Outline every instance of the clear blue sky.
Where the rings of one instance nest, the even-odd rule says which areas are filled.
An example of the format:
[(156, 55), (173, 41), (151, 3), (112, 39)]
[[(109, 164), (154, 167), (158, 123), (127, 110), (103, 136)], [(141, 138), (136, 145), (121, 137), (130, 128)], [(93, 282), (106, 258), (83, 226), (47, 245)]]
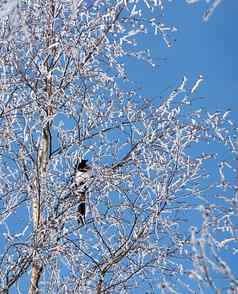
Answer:
[[(206, 107), (209, 112), (232, 110), (230, 117), (238, 124), (238, 51), (238, 39), (237, 35), (238, 21), (238, 0), (228, 0), (221, 3), (210, 18), (208, 22), (203, 22), (202, 15), (206, 8), (205, 1), (194, 5), (188, 5), (183, 1), (175, 1), (167, 6), (162, 22), (176, 26), (179, 31), (172, 36), (173, 44), (172, 48), (166, 48), (165, 44), (161, 42), (161, 38), (157, 37), (148, 36), (144, 45), (152, 49), (152, 55), (157, 59), (160, 66), (158, 70), (153, 70), (148, 66), (144, 66), (143, 70), (139, 69), (141, 65), (130, 65), (129, 69), (132, 79), (136, 79), (138, 83), (143, 85), (143, 93), (163, 97), (180, 83), (184, 75), (188, 78), (188, 83), (192, 86), (197, 77), (202, 74), (205, 80), (201, 85), (196, 95), (205, 98), (198, 102), (197, 107)], [(225, 258), (235, 275), (237, 275), (237, 261), (233, 256), (226, 253)], [(224, 149), (220, 149), (221, 157), (225, 156)]]
[(202, 15), (206, 8), (205, 1), (194, 5), (188, 5), (183, 1), (176, 1), (168, 4), (161, 22), (175, 25), (179, 31), (172, 36), (174, 40), (172, 48), (166, 48), (159, 37), (155, 38), (150, 36), (146, 41), (146, 45), (152, 49), (153, 56), (157, 58), (160, 65), (160, 69), (152, 73), (150, 68), (145, 67), (143, 71), (137, 71), (137, 66), (134, 66), (134, 70), (130, 68), (131, 75), (140, 83), (143, 83), (145, 93), (149, 94), (162, 96), (166, 94), (166, 88), (172, 89), (179, 83), (185, 74), (188, 78), (191, 86), (199, 74), (203, 74), (205, 79), (197, 95), (206, 98), (200, 103), (207, 107), (210, 112), (231, 108), (233, 112), (232, 118), (238, 120), (236, 113), (238, 105), (237, 95), (238, 87), (238, 40), (237, 36), (238, 20), (238, 0), (222, 1), (207, 23), (202, 21)]

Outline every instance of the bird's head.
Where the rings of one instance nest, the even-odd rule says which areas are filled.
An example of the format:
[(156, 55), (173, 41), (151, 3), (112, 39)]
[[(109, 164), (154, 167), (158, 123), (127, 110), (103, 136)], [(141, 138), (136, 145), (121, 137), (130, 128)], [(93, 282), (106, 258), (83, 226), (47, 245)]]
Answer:
[(77, 168), (78, 170), (83, 169), (87, 167), (87, 162), (88, 160), (81, 159), (83, 160), (79, 161), (78, 160)]

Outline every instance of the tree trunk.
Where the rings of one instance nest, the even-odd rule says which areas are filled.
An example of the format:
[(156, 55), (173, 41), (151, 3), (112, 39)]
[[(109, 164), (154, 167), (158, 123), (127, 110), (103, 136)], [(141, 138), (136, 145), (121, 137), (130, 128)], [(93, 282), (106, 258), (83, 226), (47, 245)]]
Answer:
[[(50, 138), (49, 131), (49, 121), (43, 129), (42, 135), (39, 147), (37, 161), (37, 177), (36, 181), (35, 190), (33, 194), (32, 205), (32, 217), (35, 234), (34, 246), (38, 248), (39, 242), (39, 238), (38, 229), (41, 222), (41, 217), (40, 213), (41, 209), (41, 197), (42, 187), (44, 184), (46, 177), (48, 160), (49, 156), (49, 142)], [(29, 294), (37, 293), (38, 285), (42, 271), (43, 271), (43, 267), (36, 254), (33, 254), (32, 267), (31, 280), (29, 290)]]

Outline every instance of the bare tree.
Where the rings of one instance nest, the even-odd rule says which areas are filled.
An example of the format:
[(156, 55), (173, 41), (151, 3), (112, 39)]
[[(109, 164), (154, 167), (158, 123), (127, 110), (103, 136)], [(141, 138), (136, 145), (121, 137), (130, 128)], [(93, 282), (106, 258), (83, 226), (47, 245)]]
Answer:
[[(169, 32), (174, 30), (163, 24), (153, 15), (154, 11), (163, 9), (164, 1), (75, 1), (35, 0), (19, 2), (9, 1), (3, 5), (0, 22), (0, 73), (1, 77), (0, 132), (0, 232), (0, 293), (105, 293), (208, 293), (208, 288), (215, 293), (238, 293), (238, 281), (230, 258), (237, 255), (238, 236), (237, 231), (237, 190), (234, 170), (237, 156), (237, 132), (234, 125), (227, 118), (228, 112), (210, 114), (198, 108), (195, 96), (196, 90), (202, 80), (201, 75), (192, 88), (188, 88), (186, 77), (165, 98), (144, 98), (129, 79), (125, 65), (129, 59), (139, 59), (154, 66), (148, 48), (142, 50), (136, 45), (142, 34), (155, 32), (169, 45)], [(85, 164), (78, 169), (78, 162), (87, 159), (91, 170), (82, 189), (77, 171), (84, 172)], [(87, 210), (83, 221), (78, 222), (78, 209), (82, 196)]]

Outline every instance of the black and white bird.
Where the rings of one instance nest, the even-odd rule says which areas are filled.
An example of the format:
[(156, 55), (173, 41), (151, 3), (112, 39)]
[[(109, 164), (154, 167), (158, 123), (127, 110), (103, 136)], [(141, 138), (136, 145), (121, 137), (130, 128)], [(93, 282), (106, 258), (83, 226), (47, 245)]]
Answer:
[(74, 181), (73, 186), (74, 194), (78, 199), (79, 202), (77, 210), (77, 218), (79, 223), (83, 224), (85, 223), (86, 205), (86, 192), (87, 192), (91, 176), (92, 176), (92, 169), (87, 163), (88, 160), (85, 160), (81, 159), (83, 160), (78, 160), (75, 167), (74, 177)]

